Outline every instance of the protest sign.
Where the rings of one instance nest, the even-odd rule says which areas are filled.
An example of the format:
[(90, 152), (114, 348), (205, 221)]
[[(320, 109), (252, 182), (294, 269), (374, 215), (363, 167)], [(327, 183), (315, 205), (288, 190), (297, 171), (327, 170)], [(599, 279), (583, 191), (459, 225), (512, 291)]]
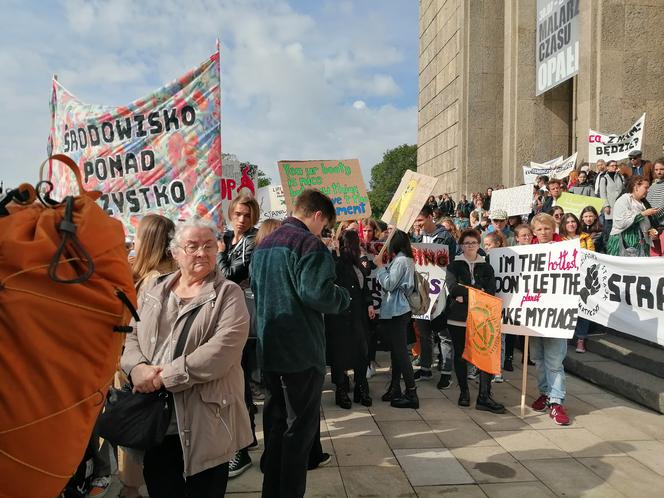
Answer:
[(269, 218), (277, 219), (281, 220), (287, 217), (287, 213), (285, 199), (282, 186), (280, 185), (275, 186), (270, 185), (265, 187), (259, 188), (256, 194), (256, 199), (260, 208), (260, 217), (259, 222), (262, 222)]
[(556, 243), (493, 249), (489, 258), (496, 277), (496, 295), (503, 300), (502, 320), (504, 333), (545, 337), (572, 338), (575, 329), (578, 311), (578, 296), (580, 287), (579, 264), (579, 238)]
[[(429, 282), (429, 292), (431, 303), (427, 313), (420, 316), (413, 316), (413, 318), (431, 319), (439, 315), (444, 309), (447, 294), (445, 286), (445, 269), (449, 261), (449, 251), (446, 245), (437, 244), (415, 243), (412, 245), (414, 256), (415, 270), (421, 273)], [(375, 268), (367, 279), (367, 284), (372, 296), (374, 307), (379, 314), (382, 298), (381, 287), (376, 278), (377, 271)], [(382, 247), (382, 243), (373, 243), (371, 249), (372, 256), (378, 254)]]
[(466, 339), (463, 357), (482, 371), (497, 375), (501, 375), (501, 313), (502, 303), (501, 299), (474, 288), (468, 286), (468, 311), (466, 333)]
[(581, 212), (585, 207), (590, 206), (594, 207), (598, 213), (601, 212), (605, 202), (604, 200), (596, 197), (586, 196), (563, 192), (556, 201), (556, 205), (562, 207), (565, 213), (570, 213), (574, 214), (578, 217), (580, 217)]
[(533, 194), (533, 185), (523, 185), (517, 187), (494, 190), (491, 196), (490, 212), (499, 209), (505, 210), (508, 216), (514, 216), (526, 214), (532, 210)]
[(435, 188), (438, 179), (429, 176), (420, 174), (408, 169), (404, 175), (397, 190), (396, 191), (382, 218), (383, 222), (394, 225), (397, 229), (408, 232), (411, 228), (420, 211)]
[[(99, 202), (103, 209), (123, 222), (127, 231), (133, 232), (140, 218), (147, 213), (161, 214), (173, 220), (198, 216), (218, 222), (222, 197), (232, 198), (232, 189), (222, 176), (220, 120), (220, 89), (219, 52), (202, 64), (171, 83), (125, 106), (116, 107), (86, 104), (80, 101), (54, 79), (51, 105), (52, 119), (49, 147), (51, 154), (62, 153), (68, 155), (79, 165), (85, 189), (102, 191)], [(53, 163), (50, 177), (54, 185), (54, 198), (60, 198), (76, 191), (75, 183), (59, 164)]]
[(342, 160), (281, 161), (277, 162), (288, 212), (292, 211), (297, 197), (304, 189), (311, 188), (317, 189), (329, 196), (335, 207), (338, 221), (371, 217), (371, 208), (358, 159), (346, 159)]
[(664, 346), (664, 262), (660, 262), (658, 258), (638, 258), (611, 256), (581, 249), (579, 261), (581, 281), (578, 298), (579, 316), (628, 334)]
[(645, 124), (645, 112), (632, 126), (628, 131), (621, 135), (613, 134), (603, 134), (590, 129), (588, 137), (589, 147), (589, 162), (594, 163), (601, 159), (607, 162), (612, 159), (618, 161), (628, 157), (630, 151), (643, 148), (643, 136)]
[(545, 92), (571, 78), (578, 73), (580, 64), (579, 39), (580, 35), (579, 20), (579, 11), (580, 0), (537, 0), (536, 55), (536, 95), (540, 95)]
[(578, 152), (576, 152), (566, 159), (557, 161), (555, 162), (551, 161), (542, 164), (533, 162), (530, 163), (530, 166), (523, 166), (524, 183), (529, 184), (534, 184), (538, 176), (545, 175), (549, 177), (549, 179), (562, 179), (566, 177), (575, 169)]

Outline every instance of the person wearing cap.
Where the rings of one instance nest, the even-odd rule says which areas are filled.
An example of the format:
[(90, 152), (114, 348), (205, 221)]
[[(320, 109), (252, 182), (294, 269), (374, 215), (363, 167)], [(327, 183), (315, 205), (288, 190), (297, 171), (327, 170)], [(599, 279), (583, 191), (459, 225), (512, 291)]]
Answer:
[(486, 231), (482, 233), (482, 248), (484, 248), (484, 240), (487, 233), (498, 232), (502, 233), (506, 241), (506, 246), (510, 246), (515, 245), (515, 240), (512, 231), (507, 222), (508, 217), (506, 211), (502, 209), (496, 209), (491, 211), (489, 216), (491, 220), (491, 224)]
[(652, 182), (653, 176), (653, 171), (652, 162), (642, 159), (642, 150), (635, 149), (629, 152), (628, 156), (630, 165), (621, 166), (621, 174), (627, 179), (634, 175), (640, 175), (645, 177), (650, 182)]

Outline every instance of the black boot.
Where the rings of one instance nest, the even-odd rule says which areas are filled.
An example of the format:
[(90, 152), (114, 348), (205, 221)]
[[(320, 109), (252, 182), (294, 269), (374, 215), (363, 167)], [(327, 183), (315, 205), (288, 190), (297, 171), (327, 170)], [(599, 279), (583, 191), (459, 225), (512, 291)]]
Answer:
[(356, 383), (354, 390), (354, 394), (353, 401), (356, 403), (360, 403), (366, 407), (372, 406), (372, 399), (370, 396), (369, 391), (368, 384), (366, 380), (363, 382)]
[(401, 408), (406, 408), (419, 409), (419, 397), (418, 399), (416, 388), (407, 388), (403, 396), (396, 399), (392, 399), (390, 403), (392, 407)]
[(351, 409), (352, 405), (351, 401), (348, 395), (348, 392), (345, 387), (345, 384), (336, 387), (335, 400), (335, 404), (344, 409)]
[(513, 362), (513, 358), (511, 357), (506, 357), (505, 360), (503, 368), (506, 371), (510, 371), (510, 372), (514, 371)]
[(401, 397), (401, 393), (400, 384), (396, 384), (396, 385), (391, 383), (386, 392), (381, 398), (383, 401), (387, 402)]
[(461, 388), (458, 403), (459, 406), (468, 407), (470, 406), (470, 396), (469, 389), (467, 388)]
[(505, 406), (493, 400), (491, 396), (491, 381), (492, 375), (482, 371), (480, 371), (480, 388), (478, 397), (476, 403), (476, 410), (488, 411), (497, 414), (501, 414), (505, 413)]

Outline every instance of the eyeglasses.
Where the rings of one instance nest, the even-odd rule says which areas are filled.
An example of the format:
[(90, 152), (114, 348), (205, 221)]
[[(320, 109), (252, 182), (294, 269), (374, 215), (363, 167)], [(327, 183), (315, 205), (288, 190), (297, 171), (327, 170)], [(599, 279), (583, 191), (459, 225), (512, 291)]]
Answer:
[(208, 243), (203, 244), (205, 245), (186, 244), (185, 246), (179, 246), (184, 250), (185, 254), (190, 255), (195, 255), (201, 248), (205, 254), (206, 253), (216, 252), (217, 248), (216, 244)]
[(479, 243), (475, 241), (476, 242), (465, 242), (461, 244), (462, 246), (471, 247), (478, 246), (479, 244)]
[(562, 218), (563, 215), (561, 214), (554, 214), (553, 217), (556, 218)]

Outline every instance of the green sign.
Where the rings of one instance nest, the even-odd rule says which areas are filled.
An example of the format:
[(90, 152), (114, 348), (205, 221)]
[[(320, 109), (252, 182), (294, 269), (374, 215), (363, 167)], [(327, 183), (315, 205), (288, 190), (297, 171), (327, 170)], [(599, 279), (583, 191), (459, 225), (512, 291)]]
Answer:
[(605, 203), (604, 199), (588, 196), (566, 193), (562, 193), (560, 197), (556, 200), (556, 205), (562, 207), (565, 213), (571, 213), (579, 217), (581, 212), (585, 207), (590, 206), (594, 207), (599, 214)]

